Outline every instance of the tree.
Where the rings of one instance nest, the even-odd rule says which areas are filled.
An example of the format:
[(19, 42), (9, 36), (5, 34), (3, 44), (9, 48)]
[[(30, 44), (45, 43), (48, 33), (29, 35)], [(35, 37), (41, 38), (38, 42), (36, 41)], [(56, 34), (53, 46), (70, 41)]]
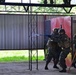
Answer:
[[(66, 11), (65, 10), (69, 11), (70, 10), (69, 8), (65, 8), (65, 10), (62, 8), (61, 7), (59, 8), (59, 7), (36, 7), (36, 9), (34, 10), (34, 12), (47, 12), (48, 13), (48, 12), (52, 12), (52, 14), (62, 14), (62, 13), (65, 13), (67, 15), (73, 14), (68, 12), (66, 13)], [(63, 0), (54, 0), (54, 2), (55, 4), (63, 4)], [(44, 3), (44, 0), (40, 0), (38, 1), (40, 4), (43, 4)], [(47, 0), (48, 5), (50, 3), (50, 0)], [(72, 9), (75, 10), (75, 9)], [(72, 12), (72, 11), (71, 11)], [(74, 14), (74, 13), (73, 13)]]

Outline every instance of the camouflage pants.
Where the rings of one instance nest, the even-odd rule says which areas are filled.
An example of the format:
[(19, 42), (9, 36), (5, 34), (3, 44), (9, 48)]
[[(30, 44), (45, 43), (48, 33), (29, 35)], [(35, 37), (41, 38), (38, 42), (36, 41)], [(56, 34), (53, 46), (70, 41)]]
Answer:
[(71, 2), (71, 0), (63, 0), (64, 4), (70, 4)]
[(66, 69), (67, 65), (66, 67), (66, 63), (65, 59), (69, 53), (70, 51), (70, 46), (69, 48), (65, 48), (61, 53), (60, 55), (59, 62), (60, 66), (64, 69)]
[(56, 50), (52, 48), (49, 48), (49, 49), (46, 61), (46, 65), (47, 67), (49, 63), (52, 59), (53, 58), (54, 65), (57, 65), (58, 61), (59, 63), (59, 58), (61, 50), (58, 50), (62, 48), (57, 47), (59, 48), (57, 50), (59, 51), (54, 51)]

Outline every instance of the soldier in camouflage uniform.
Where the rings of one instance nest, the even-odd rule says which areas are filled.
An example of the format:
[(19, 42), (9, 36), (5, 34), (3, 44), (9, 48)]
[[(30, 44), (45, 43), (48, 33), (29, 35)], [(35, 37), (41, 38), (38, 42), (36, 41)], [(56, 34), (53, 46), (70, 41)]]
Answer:
[(76, 33), (74, 36), (74, 47), (76, 51)]
[(46, 61), (45, 70), (48, 70), (48, 65), (52, 59), (53, 57), (54, 64), (53, 68), (57, 68), (58, 70), (57, 64), (59, 60), (59, 56), (61, 51), (61, 49), (58, 45), (57, 41), (59, 34), (58, 33), (58, 29), (56, 29), (58, 28), (54, 29), (54, 31), (50, 38), (49, 39), (47, 43), (48, 51), (48, 53)]
[(69, 4), (70, 5), (71, 4), (71, 0), (63, 0), (64, 4)]
[[(73, 58), (76, 53), (76, 33), (73, 38), (74, 38), (73, 42), (74, 46), (73, 56)], [(76, 68), (76, 55), (75, 58), (72, 64), (73, 67)]]
[[(53, 0), (50, 0), (50, 4), (53, 4), (54, 3)], [(47, 0), (44, 0), (44, 4), (47, 4)]]
[(67, 68), (65, 59), (69, 53), (70, 51), (70, 44), (71, 46), (70, 38), (65, 34), (65, 30), (63, 29), (62, 28), (59, 32), (60, 36), (59, 37), (59, 45), (62, 49), (60, 56), (59, 63), (62, 68), (63, 69), (58, 72), (66, 72), (66, 68)]

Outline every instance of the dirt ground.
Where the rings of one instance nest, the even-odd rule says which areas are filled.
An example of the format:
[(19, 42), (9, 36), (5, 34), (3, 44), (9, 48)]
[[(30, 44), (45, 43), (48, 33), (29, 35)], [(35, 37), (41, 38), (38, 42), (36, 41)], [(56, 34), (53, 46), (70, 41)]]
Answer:
[(68, 75), (66, 74), (72, 75), (76, 75), (76, 69), (75, 68), (71, 68), (70, 72), (68, 73), (69, 72), (65, 73), (59, 73), (59, 70), (58, 69), (54, 69), (53, 67), (53, 63), (51, 62), (49, 65), (49, 70), (45, 70), (44, 68), (45, 64), (45, 61), (41, 61), (43, 62), (39, 62), (38, 65), (38, 70), (36, 70), (37, 66), (37, 65), (34, 61), (32, 64), (32, 71), (29, 70), (29, 63), (27, 62), (18, 62), (4, 63), (0, 63), (0, 75), (65, 75), (63, 74)]

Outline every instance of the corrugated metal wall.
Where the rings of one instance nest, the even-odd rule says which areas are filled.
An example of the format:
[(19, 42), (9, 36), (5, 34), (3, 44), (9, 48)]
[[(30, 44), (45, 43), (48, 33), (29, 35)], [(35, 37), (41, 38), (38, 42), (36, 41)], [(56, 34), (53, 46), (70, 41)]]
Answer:
[[(2, 49), (7, 50), (5, 49), (9, 50), (8, 49), (10, 50), (13, 49), (17, 50), (15, 49), (20, 50), (25, 49), (29, 49), (28, 40), (29, 39), (28, 34), (29, 31), (28, 26), (28, 15), (23, 15), (25, 14), (21, 15), (23, 14), (19, 15), (21, 14), (8, 14), (10, 15), (6, 14), (0, 14), (0, 50), (4, 50)], [(38, 19), (36, 23), (37, 23), (37, 28), (36, 29), (34, 28), (36, 30), (37, 29), (38, 30), (38, 34), (43, 34), (44, 35), (44, 24), (45, 22), (44, 21), (55, 17), (59, 17), (57, 16), (51, 16), (47, 15), (45, 19), (45, 16), (43, 15), (34, 15), (32, 16), (37, 16), (37, 20)], [(37, 39), (38, 43), (38, 48), (44, 48), (44, 36), (39, 36), (38, 36), (38, 41)], [(73, 23), (73, 30), (74, 28), (73, 32), (76, 33), (76, 28), (75, 30), (76, 26), (76, 23)], [(36, 42), (36, 39), (35, 39), (34, 38), (36, 38), (36, 35), (35, 37), (32, 39), (34, 40), (33, 42)], [(32, 42), (33, 45), (33, 48), (35, 46)], [(75, 15), (74, 18), (75, 19), (76, 19)], [(32, 26), (34, 27), (36, 26)]]
[[(17, 14), (10, 15), (6, 14), (8, 15), (2, 15), (1, 13), (0, 18), (0, 49), (5, 49), (3, 50), (8, 49), (6, 50), (11, 49), (20, 49), (18, 50), (25, 49), (29, 49), (28, 46), (29, 48), (28, 43), (28, 38), (29, 40), (28, 35), (28, 30), (29, 32), (28, 25), (28, 15), (17, 15), (19, 14), (15, 15)], [(37, 17), (39, 18), (38, 23), (38, 32), (39, 34), (43, 34), (44, 32), (43, 21), (44, 23), (43, 19), (44, 20), (42, 16)], [(44, 38), (43, 36), (39, 36), (38, 39), (38, 46), (39, 48), (43, 48), (44, 44), (43, 46), (44, 43), (43, 37)]]
[[(0, 49), (25, 49), (27, 46), (26, 42), (27, 43), (29, 43), (25, 40), (28, 40), (28, 37), (27, 30), (28, 32), (27, 28), (28, 30), (27, 25), (29, 23), (25, 23), (28, 22), (26, 18), (26, 22), (25, 20), (25, 16), (19, 15), (0, 15)], [(26, 17), (27, 19), (27, 16)]]

